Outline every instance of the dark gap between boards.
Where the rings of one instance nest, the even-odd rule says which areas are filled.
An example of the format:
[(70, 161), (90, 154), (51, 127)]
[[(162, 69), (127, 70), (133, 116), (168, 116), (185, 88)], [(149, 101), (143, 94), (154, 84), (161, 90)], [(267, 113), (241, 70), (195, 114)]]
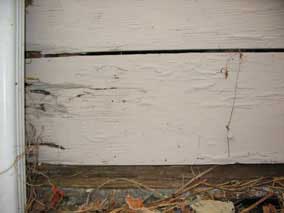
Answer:
[(25, 58), (29, 59), (30, 58), (49, 58), (60, 57), (81, 56), (96, 56), (117, 55), (129, 55), (150, 54), (172, 54), (193, 53), (232, 53), (236, 52), (249, 53), (275, 53), (284, 52), (284, 48), (242, 48), (238, 49), (236, 48), (234, 49), (175, 49), (153, 50), (132, 50), (110, 51), (93, 51), (85, 52), (63, 53), (56, 53), (44, 54), (40, 51), (26, 51), (25, 54)]

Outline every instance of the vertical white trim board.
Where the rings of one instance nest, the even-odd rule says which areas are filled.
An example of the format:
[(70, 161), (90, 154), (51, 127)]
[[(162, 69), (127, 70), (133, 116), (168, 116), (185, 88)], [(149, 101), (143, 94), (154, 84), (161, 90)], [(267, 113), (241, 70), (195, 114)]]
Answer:
[(24, 97), (24, 26), (24, 0), (0, 0), (0, 32), (1, 36), (0, 43), (0, 190), (1, 194), (0, 199), (0, 204), (1, 212), (17, 213), (24, 212), (25, 204), (25, 153), (24, 130), (24, 105), (23, 101)]

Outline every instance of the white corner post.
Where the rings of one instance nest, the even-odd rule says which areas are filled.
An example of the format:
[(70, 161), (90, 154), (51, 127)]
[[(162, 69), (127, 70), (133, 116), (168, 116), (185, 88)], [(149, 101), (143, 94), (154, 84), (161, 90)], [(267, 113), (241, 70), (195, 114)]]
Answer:
[(26, 195), (25, 184), (25, 156), (24, 152), (25, 148), (24, 137), (24, 0), (0, 0), (0, 204), (1, 212), (12, 213), (24, 212)]

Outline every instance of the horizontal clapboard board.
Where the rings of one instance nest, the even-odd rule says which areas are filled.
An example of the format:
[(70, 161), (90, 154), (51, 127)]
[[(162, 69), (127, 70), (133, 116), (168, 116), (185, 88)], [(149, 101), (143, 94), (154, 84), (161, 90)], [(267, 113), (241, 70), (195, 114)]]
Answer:
[(234, 0), (154, 0), (106, 0), (102, 1), (96, 0), (33, 0), (31, 5), (27, 6), (26, 25), (26, 43), (28, 51), (41, 51), (45, 53), (95, 52), (102, 51), (178, 49), (258, 48), (284, 48), (284, 1), (280, 0), (242, 0), (238, 1)]
[[(284, 162), (284, 110), (284, 53), (246, 53), (240, 58), (240, 53), (206, 54), (191, 54), (100, 56), (45, 58), (27, 60), (26, 75), (27, 80), (26, 99), (27, 137), (35, 137), (43, 144), (54, 144), (65, 149), (41, 145), (39, 158), (43, 162), (65, 164), (127, 165), (166, 164), (186, 164), (243, 163), (255, 163)], [(94, 2), (113, 8), (114, 13), (115, 7), (110, 1), (82, 1), (82, 7)], [(35, 8), (37, 4), (49, 4), (44, 2), (54, 2), (54, 8), (58, 1), (36, 1), (31, 10), (46, 11)], [(273, 5), (278, 1), (267, 1), (266, 7)], [(184, 1), (184, 5), (191, 4), (195, 1)], [(231, 118), (230, 129), (225, 128)], [(134, 4), (147, 1), (130, 1)], [(70, 5), (79, 5), (70, 0)], [(116, 4), (118, 11), (123, 6)], [(261, 14), (265, 15), (268, 11), (264, 10)], [(63, 5), (68, 1), (60, 1)], [(210, 6), (217, 6), (211, 2)], [(85, 13), (78, 8), (78, 12)], [(60, 19), (53, 19), (56, 23)], [(161, 7), (166, 7), (164, 2)], [(95, 11), (99, 7), (93, 7)], [(175, 7), (172, 3), (173, 11)]]

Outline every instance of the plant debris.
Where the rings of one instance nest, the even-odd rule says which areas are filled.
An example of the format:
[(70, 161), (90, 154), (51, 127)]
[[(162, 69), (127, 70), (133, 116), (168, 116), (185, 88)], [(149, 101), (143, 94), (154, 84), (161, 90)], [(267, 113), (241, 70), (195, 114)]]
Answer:
[[(99, 186), (96, 190), (100, 190), (104, 186), (112, 182), (124, 180), (133, 183), (137, 188), (149, 191), (155, 197), (152, 199), (144, 199), (136, 195), (129, 193), (124, 197), (124, 203), (117, 202), (115, 198), (115, 189), (112, 194), (103, 197), (93, 196), (88, 196), (88, 200), (76, 209), (70, 210), (64, 206), (64, 189), (53, 188), (51, 191), (52, 200), (57, 200), (52, 204), (39, 199), (39, 202), (46, 206), (44, 212), (48, 212), (52, 209), (58, 212), (74, 212), (78, 213), (89, 212), (105, 213), (103, 212), (118, 213), (204, 213), (210, 209), (215, 209), (209, 212), (221, 212), (226, 213), (239, 212), (243, 213), (250, 212), (261, 212), (268, 213), (281, 212), (283, 209), (283, 197), (284, 189), (283, 185), (284, 177), (266, 178), (259, 178), (246, 181), (237, 180), (216, 184), (210, 183), (202, 177), (208, 171), (206, 170), (193, 178), (173, 193), (166, 196), (134, 180), (126, 179), (115, 179), (107, 181)], [(217, 197), (213, 194), (216, 190), (225, 193), (234, 193), (239, 195), (248, 193), (250, 191), (263, 192), (264, 196), (259, 198), (254, 201), (249, 203), (241, 202), (234, 200), (231, 201), (222, 199), (218, 201)], [(34, 207), (43, 208), (37, 201), (34, 201)], [(56, 186), (50, 181), (50, 187)], [(91, 195), (95, 190), (88, 190)], [(277, 200), (277, 205), (270, 199)], [(58, 190), (62, 196), (58, 196)], [(39, 172), (38, 175), (45, 176)], [(49, 181), (49, 177), (44, 177)], [(55, 199), (55, 194), (57, 194)]]

